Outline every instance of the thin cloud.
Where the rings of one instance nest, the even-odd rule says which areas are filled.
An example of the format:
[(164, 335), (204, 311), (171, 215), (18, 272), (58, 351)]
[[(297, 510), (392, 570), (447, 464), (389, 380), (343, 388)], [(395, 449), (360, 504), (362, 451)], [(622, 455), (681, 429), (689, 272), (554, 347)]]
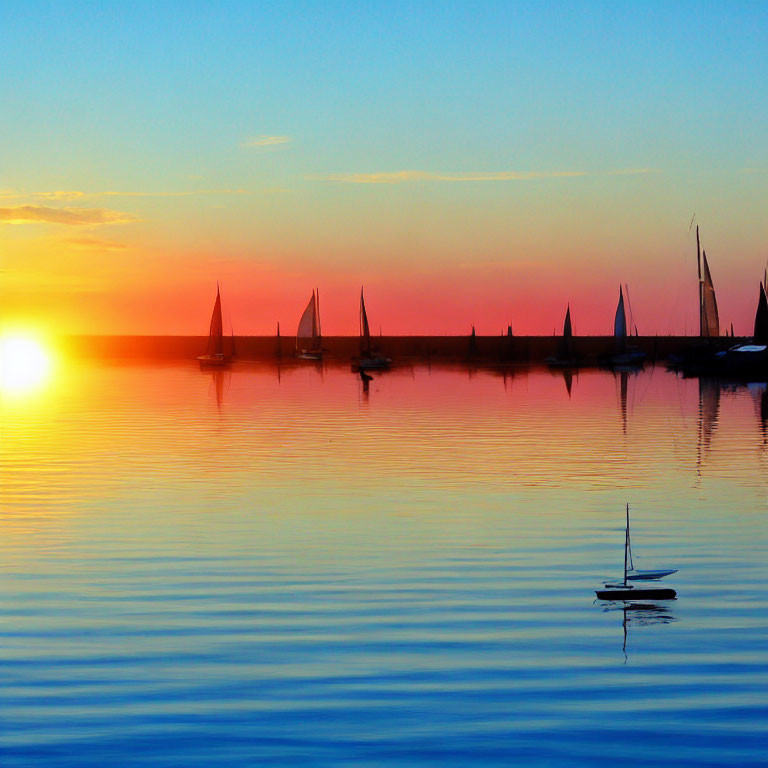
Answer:
[(129, 191), (109, 190), (101, 192), (87, 192), (72, 190), (60, 190), (48, 192), (20, 192), (16, 190), (0, 190), (0, 198), (17, 200), (32, 199), (50, 200), (89, 199), (108, 197), (153, 197), (162, 198), (202, 196), (241, 195), (250, 195), (257, 194), (253, 191), (245, 189), (228, 189), (199, 189), (180, 191)]
[(57, 190), (50, 192), (45, 192), (31, 193), (30, 197), (41, 199), (75, 199), (83, 197), (84, 195), (83, 191), (73, 190)]
[(34, 192), (28, 193), (10, 189), (0, 190), (0, 198), (7, 199), (30, 199), (60, 200), (77, 199), (83, 197), (84, 193), (77, 190), (59, 190), (44, 192)]
[(255, 193), (245, 189), (199, 189), (195, 190), (168, 192), (134, 192), (108, 191), (100, 193), (93, 193), (86, 195), (89, 197), (176, 197), (201, 196), (234, 195), (250, 195)]
[(553, 172), (519, 171), (485, 172), (453, 173), (444, 173), (414, 170), (404, 170), (393, 172), (338, 174), (310, 177), (316, 180), (330, 182), (354, 184), (395, 184), (413, 182), (483, 182), (516, 181), (538, 179), (577, 177), (588, 175), (582, 171), (559, 171)]
[(659, 169), (647, 168), (627, 168), (625, 169), (618, 169), (609, 171), (607, 175), (634, 175), (657, 174), (662, 172)]
[(275, 147), (275, 146), (288, 144), (292, 142), (292, 137), (277, 135), (260, 135), (262, 136), (251, 137), (244, 142), (244, 147)]
[(44, 206), (26, 205), (6, 208), (0, 208), (0, 221), (11, 223), (52, 223), (72, 226), (99, 225), (118, 223), (127, 223), (137, 221), (135, 216), (122, 212), (99, 208), (73, 208), (69, 207), (55, 208)]
[(125, 250), (128, 246), (123, 243), (105, 239), (84, 237), (78, 238), (69, 238), (61, 242), (66, 245), (73, 247), (79, 250), (89, 250), (108, 251)]

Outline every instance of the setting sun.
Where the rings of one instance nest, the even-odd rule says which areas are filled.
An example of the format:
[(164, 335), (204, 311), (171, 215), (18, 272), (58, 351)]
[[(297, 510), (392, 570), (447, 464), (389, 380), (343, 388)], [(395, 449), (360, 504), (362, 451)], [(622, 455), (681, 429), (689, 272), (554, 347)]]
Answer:
[(43, 383), (49, 374), (51, 363), (50, 355), (43, 345), (37, 340), (28, 336), (16, 335), (8, 335), (0, 339), (0, 388), (5, 393), (22, 393), (34, 389)]

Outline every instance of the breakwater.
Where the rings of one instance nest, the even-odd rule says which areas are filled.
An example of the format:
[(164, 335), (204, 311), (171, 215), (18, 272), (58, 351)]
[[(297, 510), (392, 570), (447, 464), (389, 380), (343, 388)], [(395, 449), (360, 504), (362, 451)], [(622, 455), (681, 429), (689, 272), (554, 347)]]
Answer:
[[(540, 363), (557, 352), (559, 336), (381, 336), (372, 338), (373, 345), (379, 352), (392, 358), (394, 364), (414, 362), (452, 362), (473, 361), (487, 364), (502, 363)], [(207, 336), (118, 336), (64, 336), (59, 343), (66, 353), (82, 357), (166, 360), (192, 359), (206, 350)], [(255, 360), (289, 359), (295, 355), (295, 338), (286, 336), (237, 336), (233, 338), (236, 359)], [(644, 351), (650, 360), (665, 360), (671, 355), (684, 353), (707, 343), (699, 337), (685, 336), (637, 336), (628, 340), (629, 344)], [(573, 352), (585, 365), (596, 364), (600, 357), (615, 352), (616, 342), (613, 336), (582, 336), (573, 338)], [(324, 355), (327, 361), (345, 362), (359, 353), (359, 338), (351, 336), (330, 336), (323, 338)], [(724, 337), (710, 340), (715, 347), (725, 349), (745, 339)], [(225, 339), (225, 352), (229, 352), (232, 339)]]

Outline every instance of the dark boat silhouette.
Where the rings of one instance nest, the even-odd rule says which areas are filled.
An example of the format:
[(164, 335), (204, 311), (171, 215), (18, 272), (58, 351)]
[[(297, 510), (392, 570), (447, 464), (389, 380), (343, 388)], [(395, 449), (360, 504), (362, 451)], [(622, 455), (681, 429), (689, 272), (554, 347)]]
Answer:
[(642, 368), (646, 356), (644, 352), (638, 348), (627, 344), (627, 324), (623, 291), (620, 284), (620, 294), (614, 321), (614, 339), (615, 351), (611, 354), (603, 356), (600, 361), (601, 365), (616, 370), (636, 370)]
[(360, 355), (352, 360), (352, 366), (353, 370), (380, 370), (389, 368), (391, 364), (391, 359), (382, 355), (376, 350), (372, 346), (368, 319), (364, 299), (363, 288), (361, 288), (360, 303)]
[(655, 581), (678, 571), (675, 569), (649, 570), (635, 569), (632, 557), (630, 534), (629, 503), (626, 507), (626, 521), (624, 555), (624, 574), (622, 582), (616, 584), (606, 583), (603, 588), (595, 591), (598, 599), (619, 601), (636, 600), (663, 600), (676, 598), (676, 592), (673, 588), (662, 587), (638, 586), (634, 584), (629, 584), (630, 581)]
[(549, 367), (568, 368), (575, 368), (579, 367), (581, 362), (578, 356), (574, 352), (574, 348), (572, 326), (569, 303), (568, 304), (563, 326), (563, 333), (558, 342), (556, 354), (545, 358), (545, 362)]
[[(223, 327), (221, 301), (219, 286), (217, 282), (217, 293), (210, 323), (209, 336), (206, 354), (196, 357), (202, 367), (223, 367), (228, 365), (231, 361), (231, 356), (224, 353)], [(231, 342), (234, 350), (234, 335)]]

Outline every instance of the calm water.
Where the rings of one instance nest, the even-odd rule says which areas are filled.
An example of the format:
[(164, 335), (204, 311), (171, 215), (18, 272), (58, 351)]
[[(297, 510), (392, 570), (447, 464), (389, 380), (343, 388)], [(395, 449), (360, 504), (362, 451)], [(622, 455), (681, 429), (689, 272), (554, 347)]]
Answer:
[[(0, 585), (0, 763), (4, 768), (37, 766), (394, 765), (668, 766), (765, 765), (768, 753), (768, 400), (762, 387), (728, 388), (675, 377), (658, 369), (629, 376), (584, 371), (570, 383), (546, 371), (499, 373), (419, 367), (377, 375), (367, 392), (347, 368), (246, 366), (213, 375), (192, 366), (61, 364), (44, 388), (2, 398)], [(594, 601), (593, 589), (621, 572), (624, 502), (633, 506), (633, 541), (639, 567), (675, 566), (679, 600), (627, 611)]]

